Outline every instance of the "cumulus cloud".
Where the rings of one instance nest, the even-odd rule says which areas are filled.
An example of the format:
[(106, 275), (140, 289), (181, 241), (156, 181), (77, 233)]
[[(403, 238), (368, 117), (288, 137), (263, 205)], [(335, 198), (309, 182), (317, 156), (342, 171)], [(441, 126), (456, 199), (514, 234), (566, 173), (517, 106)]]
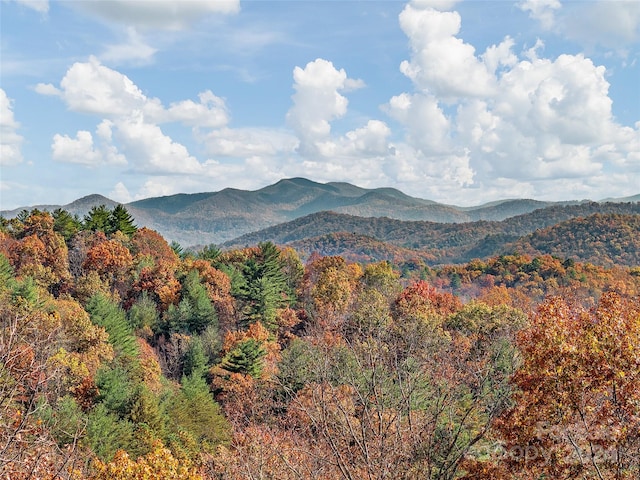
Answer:
[(569, 38), (589, 47), (600, 46), (610, 49), (614, 49), (623, 54), (626, 53), (624, 48), (640, 40), (640, 3), (634, 0), (620, 0), (616, 1), (598, 0), (600, 1), (587, 2), (579, 8), (571, 3), (567, 3), (565, 9), (566, 13), (562, 18), (563, 23), (561, 32)]
[[(38, 84), (35, 91), (42, 94), (59, 96), (71, 110), (104, 118), (96, 130), (102, 144), (96, 148), (92, 134), (87, 131), (79, 131), (75, 138), (58, 134), (54, 136), (52, 151), (54, 160), (76, 163), (88, 166), (126, 163), (124, 153), (130, 160), (131, 170), (153, 174), (169, 173), (196, 174), (202, 172), (202, 165), (190, 154), (185, 146), (172, 140), (158, 125), (165, 123), (178, 123), (195, 128), (207, 128), (224, 127), (229, 120), (224, 100), (216, 96), (209, 90), (199, 93), (198, 101), (188, 100), (173, 103), (166, 108), (159, 99), (147, 97), (126, 75), (103, 65), (96, 57), (91, 57), (88, 62), (77, 62), (71, 66), (61, 81), (59, 88), (49, 84)], [(120, 145), (121, 154), (114, 144), (114, 140)]]
[(410, 3), (401, 13), (399, 18), (401, 28), (409, 38), (411, 49), (411, 59), (403, 61), (400, 66), (401, 72), (412, 80), (418, 89), (427, 91), (445, 100), (454, 100), (461, 97), (490, 95), (495, 91), (495, 80), (485, 65), (475, 54), (475, 48), (456, 36), (461, 29), (461, 18), (458, 12), (443, 12), (430, 8), (419, 8)]
[(126, 115), (135, 110), (146, 110), (152, 112), (162, 109), (157, 99), (148, 99), (136, 85), (126, 76), (101, 64), (97, 58), (92, 56), (88, 62), (76, 62), (69, 69), (61, 81), (59, 89), (50, 84), (38, 84), (35, 89), (38, 93), (60, 96), (71, 110), (76, 112), (101, 115), (109, 118)]
[(66, 135), (55, 134), (53, 138), (52, 149), (52, 156), (54, 160), (62, 162), (79, 164), (90, 167), (95, 167), (103, 165), (123, 165), (127, 163), (125, 157), (119, 153), (116, 147), (111, 144), (112, 132), (112, 123), (106, 119), (96, 128), (96, 135), (100, 141), (100, 145), (95, 145), (93, 136), (90, 131), (81, 130), (77, 132), (75, 138), (71, 138)]
[(124, 204), (133, 201), (133, 197), (131, 195), (129, 191), (123, 182), (118, 182), (109, 193), (108, 197), (113, 200)]
[(227, 123), (228, 119), (226, 107), (223, 100), (207, 90), (199, 94), (199, 103), (189, 100), (173, 103), (167, 109), (158, 98), (149, 98), (125, 75), (102, 64), (97, 58), (92, 56), (88, 62), (76, 62), (69, 69), (61, 81), (60, 89), (50, 84), (38, 84), (35, 91), (44, 95), (55, 95), (61, 97), (71, 111), (98, 115), (112, 119), (128, 116), (136, 112), (142, 113), (147, 121), (160, 123), (179, 122), (189, 126), (218, 127)]
[(127, 30), (126, 41), (122, 43), (108, 46), (104, 52), (99, 56), (102, 60), (116, 65), (127, 64), (132, 64), (139, 65), (151, 63), (157, 50), (146, 43), (140, 34), (134, 28), (130, 27)]
[(198, 127), (203, 127), (218, 128), (227, 124), (229, 120), (226, 106), (223, 99), (214, 95), (210, 90), (199, 93), (199, 103), (189, 100), (172, 103), (165, 114), (168, 121), (179, 121), (187, 125)]
[(590, 48), (597, 46), (616, 50), (618, 54), (626, 55), (626, 47), (640, 39), (640, 3), (634, 0), (598, 0), (586, 2), (566, 2), (562, 3), (558, 0), (524, 0), (518, 4), (522, 10), (528, 13), (531, 18), (539, 22), (542, 27)]
[(305, 68), (295, 67), (293, 74), (295, 93), (293, 97), (294, 106), (288, 112), (287, 119), (295, 131), (311, 141), (317, 138), (323, 138), (329, 135), (331, 130), (330, 121), (343, 116), (347, 110), (348, 100), (338, 92), (344, 88), (347, 77), (345, 69), (337, 70), (330, 61), (318, 59), (313, 62), (308, 63)]
[(232, 129), (227, 127), (211, 130), (203, 138), (208, 154), (216, 156), (243, 158), (257, 156), (274, 156), (282, 153), (293, 154), (299, 143), (297, 137), (288, 132), (264, 128), (238, 128)]
[[(465, 186), (456, 196), (464, 203), (482, 194), (490, 196), (491, 192), (512, 191), (522, 196), (523, 191), (542, 198), (564, 191), (595, 198), (603, 183), (594, 181), (615, 173), (617, 166), (637, 171), (640, 136), (638, 126), (628, 127), (617, 124), (613, 115), (606, 69), (583, 55), (560, 55), (554, 59), (544, 58), (541, 53), (542, 42), (519, 57), (514, 53), (515, 41), (509, 36), (477, 57), (473, 47), (458, 38), (462, 20), (457, 12), (441, 11), (414, 3), (406, 6), (398, 19), (411, 44), (410, 59), (401, 63), (400, 69), (413, 83), (414, 91), (396, 94), (383, 109), (404, 128), (403, 143), (394, 144), (395, 155), (388, 157), (385, 163), (386, 174), (413, 192), (419, 184), (427, 192), (434, 183), (441, 199), (448, 189)], [(558, 12), (560, 4), (553, 1), (522, 2), (520, 6), (541, 21), (549, 11)]]
[(0, 88), (0, 165), (5, 166), (16, 165), (22, 161), (21, 145), (23, 141), (23, 137), (17, 133), (20, 124), (14, 118), (12, 101), (6, 94), (4, 90)]
[(524, 0), (517, 5), (524, 11), (528, 12), (530, 17), (540, 22), (541, 26), (545, 29), (550, 30), (555, 24), (555, 17), (556, 13), (562, 6), (559, 0)]
[(337, 70), (331, 62), (320, 58), (307, 64), (304, 68), (296, 66), (293, 73), (294, 85), (293, 105), (286, 115), (288, 123), (300, 138), (299, 152), (305, 156), (312, 156), (318, 153), (318, 143), (329, 138), (331, 131), (331, 121), (343, 117), (347, 111), (348, 99), (339, 92), (352, 90), (363, 85), (362, 81), (349, 79), (344, 69)]
[(99, 1), (90, 1), (72, 2), (73, 6), (108, 22), (145, 29), (183, 30), (187, 28), (191, 23), (200, 19), (204, 16), (214, 14), (233, 14), (238, 12), (240, 8), (239, 0), (103, 0)]
[(191, 156), (185, 146), (172, 140), (169, 136), (164, 133), (158, 125), (146, 122), (143, 115), (139, 111), (128, 116), (117, 119), (114, 123), (117, 128), (116, 135), (128, 157), (136, 160), (132, 165), (133, 170), (151, 174), (171, 173), (182, 174), (199, 174), (202, 170), (202, 166), (195, 157)]

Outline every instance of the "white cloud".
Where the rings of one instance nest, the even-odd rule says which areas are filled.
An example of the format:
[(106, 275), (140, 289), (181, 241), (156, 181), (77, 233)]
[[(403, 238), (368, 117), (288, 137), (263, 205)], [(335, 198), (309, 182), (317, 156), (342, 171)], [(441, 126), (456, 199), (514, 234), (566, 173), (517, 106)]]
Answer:
[(199, 94), (199, 103), (189, 100), (172, 103), (169, 108), (164, 107), (159, 99), (147, 97), (127, 76), (102, 64), (97, 58), (92, 56), (88, 62), (76, 62), (69, 69), (61, 81), (60, 89), (50, 84), (37, 84), (35, 91), (44, 95), (56, 95), (61, 97), (72, 111), (103, 116), (112, 119), (142, 113), (147, 121), (160, 123), (173, 122), (180, 122), (188, 126), (217, 127), (224, 125), (228, 122), (226, 107), (223, 100), (208, 90)]
[(65, 101), (70, 110), (83, 113), (95, 114), (111, 118), (117, 116), (126, 115), (135, 110), (153, 110), (162, 109), (157, 105), (160, 101), (148, 99), (136, 85), (126, 76), (101, 64), (98, 59), (92, 56), (88, 62), (76, 62), (69, 69), (61, 81), (59, 89), (49, 84), (38, 84), (35, 89), (39, 94), (58, 95)]
[(633, 0), (597, 0), (599, 1), (567, 3), (565, 9), (566, 13), (562, 18), (561, 32), (569, 38), (589, 47), (597, 45), (616, 50), (625, 55), (625, 47), (640, 40), (640, 2)]
[(448, 151), (452, 148), (450, 140), (451, 123), (440, 107), (437, 100), (433, 95), (421, 93), (412, 94), (404, 93), (390, 99), (389, 104), (385, 107), (388, 113), (404, 126), (406, 134), (405, 140), (411, 145), (425, 154), (438, 154)]
[(184, 30), (192, 23), (207, 15), (218, 14), (236, 14), (240, 8), (240, 0), (103, 0), (99, 1), (86, 1), (72, 2), (71, 5), (108, 22), (145, 29)]
[(485, 52), (481, 57), (487, 69), (491, 74), (495, 74), (499, 67), (511, 67), (515, 65), (518, 60), (516, 55), (511, 51), (515, 43), (511, 37), (507, 36), (499, 45), (493, 45), (487, 48)]
[[(457, 198), (460, 203), (472, 203), (477, 199), (495, 196), (500, 192), (513, 192), (517, 198), (524, 194), (540, 198), (557, 198), (563, 194), (573, 194), (580, 198), (599, 198), (598, 193), (606, 188), (603, 179), (621, 169), (640, 171), (640, 121), (634, 128), (618, 125), (613, 116), (606, 69), (583, 55), (559, 55), (555, 60), (543, 58), (541, 40), (520, 59), (514, 54), (515, 41), (509, 36), (477, 58), (473, 47), (457, 37), (460, 32), (461, 19), (458, 13), (439, 11), (413, 2), (398, 17), (411, 45), (410, 59), (401, 63), (401, 71), (413, 81), (414, 91), (396, 94), (383, 109), (404, 128), (403, 142), (392, 145), (396, 154), (385, 157), (384, 170), (387, 176), (410, 192), (433, 192), (435, 199)], [(551, 21), (548, 14), (561, 11), (558, 2), (527, 2), (520, 5), (538, 19)], [(633, 190), (631, 186), (638, 176), (632, 175), (624, 180), (626, 191)]]
[(543, 29), (552, 31), (589, 48), (598, 46), (615, 50), (624, 56), (627, 54), (626, 47), (640, 40), (640, 3), (635, 0), (597, 0), (585, 2), (566, 2), (562, 3), (558, 0), (524, 0), (518, 4), (522, 10), (529, 13), (530, 17), (539, 22)]
[(127, 154), (127, 158), (132, 159), (131, 165), (135, 171), (153, 174), (171, 173), (180, 174), (198, 174), (202, 172), (202, 167), (195, 157), (191, 156), (185, 146), (172, 140), (169, 136), (164, 134), (158, 125), (151, 123), (147, 123), (141, 113), (137, 112), (128, 116), (116, 119), (114, 123), (116, 127), (116, 138), (121, 142), (123, 151)]
[(57, 96), (61, 96), (62, 92), (56, 87), (51, 84), (38, 83), (34, 90), (38, 93), (42, 95)]
[(475, 56), (475, 48), (456, 37), (461, 27), (461, 18), (458, 12), (441, 12), (431, 8), (420, 9), (408, 4), (400, 15), (400, 26), (409, 38), (411, 49), (411, 59), (403, 61), (400, 66), (401, 72), (413, 81), (417, 89), (428, 91), (444, 100), (453, 100), (466, 97), (479, 97), (492, 94), (495, 90), (494, 77), (483, 62)]
[(23, 161), (21, 150), (21, 145), (23, 141), (23, 137), (16, 132), (20, 125), (14, 118), (12, 100), (7, 96), (5, 91), (0, 88), (0, 165), (5, 166), (15, 165)]
[(339, 92), (352, 89), (362, 85), (361, 81), (349, 79), (344, 69), (337, 70), (331, 62), (320, 58), (307, 64), (305, 68), (295, 67), (293, 74), (294, 80), (294, 86), (293, 105), (287, 114), (287, 120), (300, 139), (299, 151), (304, 156), (314, 156), (317, 152), (317, 143), (328, 139), (331, 132), (330, 122), (345, 115), (347, 111), (348, 100)]
[(411, 3), (415, 6), (419, 8), (432, 8), (436, 10), (444, 11), (451, 10), (461, 0), (412, 0)]
[(209, 90), (199, 94), (199, 103), (188, 100), (172, 103), (167, 111), (167, 121), (179, 121), (186, 125), (197, 127), (203, 127), (218, 128), (227, 124), (229, 120), (226, 106), (224, 100), (216, 96)]
[(275, 156), (279, 154), (292, 154), (298, 146), (298, 139), (289, 132), (263, 128), (222, 128), (213, 130), (205, 135), (203, 140), (210, 155), (228, 157), (245, 158), (255, 156)]
[(129, 191), (123, 182), (118, 182), (114, 187), (108, 194), (108, 198), (121, 203), (130, 203), (133, 199)]
[[(104, 119), (96, 131), (102, 140), (99, 148), (94, 147), (93, 137), (89, 131), (79, 131), (74, 139), (64, 135), (55, 135), (52, 147), (54, 159), (86, 165), (126, 163), (123, 154), (127, 155), (131, 170), (153, 174), (171, 173), (176, 174), (202, 173), (202, 165), (190, 154), (185, 146), (172, 140), (157, 124), (178, 122), (196, 129), (205, 128), (224, 127), (228, 121), (228, 114), (224, 101), (208, 90), (199, 94), (199, 101), (186, 100), (172, 103), (167, 109), (158, 98), (149, 98), (125, 75), (101, 64), (97, 58), (91, 57), (88, 62), (77, 62), (71, 66), (60, 83), (60, 88), (47, 84), (36, 85), (36, 91), (42, 94), (60, 96), (71, 111), (95, 115)], [(118, 153), (114, 140), (120, 145), (122, 153)]]
[(524, 12), (529, 12), (529, 16), (535, 20), (539, 21), (541, 25), (544, 29), (548, 30), (554, 27), (556, 11), (562, 8), (562, 6), (559, 0), (523, 0), (518, 5)]
[(54, 160), (64, 162), (81, 164), (89, 166), (93, 166), (101, 162), (101, 156), (93, 147), (93, 138), (90, 132), (81, 130), (77, 132), (75, 140), (66, 135), (55, 134), (53, 138), (52, 149), (52, 155)]
[(81, 130), (76, 133), (76, 138), (70, 138), (69, 136), (57, 134), (53, 136), (52, 151), (52, 158), (57, 161), (68, 163), (73, 163), (91, 167), (95, 167), (103, 165), (125, 165), (127, 162), (124, 156), (118, 152), (117, 148), (111, 144), (112, 130), (112, 123), (105, 119), (97, 128), (96, 132), (97, 136), (100, 140), (100, 144), (96, 146), (91, 132), (87, 131)]
[(385, 156), (391, 153), (388, 139), (392, 132), (384, 122), (377, 120), (369, 120), (367, 124), (363, 127), (347, 132), (341, 141), (344, 145), (343, 150), (351, 154), (359, 157), (368, 156)]
[(44, 14), (48, 13), (49, 9), (49, 4), (48, 0), (14, 0), (19, 4), (23, 5), (37, 12)]
[(105, 51), (100, 56), (101, 59), (116, 65), (127, 64), (144, 65), (152, 62), (157, 49), (148, 45), (141, 36), (132, 26), (127, 29), (127, 41), (120, 44), (108, 46)]

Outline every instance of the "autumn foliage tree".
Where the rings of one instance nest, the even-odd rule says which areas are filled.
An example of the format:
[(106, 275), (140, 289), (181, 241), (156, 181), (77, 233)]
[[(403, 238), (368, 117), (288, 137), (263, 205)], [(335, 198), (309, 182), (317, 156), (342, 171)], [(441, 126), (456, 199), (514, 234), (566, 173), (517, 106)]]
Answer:
[(613, 292), (603, 295), (596, 307), (587, 309), (558, 297), (551, 298), (540, 307), (530, 326), (521, 333), (519, 343), (522, 354), (522, 365), (512, 380), (517, 388), (514, 398), (514, 406), (499, 420), (498, 430), (504, 443), (504, 454), (500, 456), (499, 464), (511, 478), (598, 479), (631, 479), (640, 476), (640, 338), (640, 305), (637, 298), (625, 298)]

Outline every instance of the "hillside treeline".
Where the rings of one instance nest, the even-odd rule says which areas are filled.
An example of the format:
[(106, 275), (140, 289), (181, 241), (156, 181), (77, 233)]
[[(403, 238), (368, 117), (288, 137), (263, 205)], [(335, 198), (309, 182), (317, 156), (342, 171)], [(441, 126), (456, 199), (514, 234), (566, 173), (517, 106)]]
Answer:
[[(415, 257), (423, 258), (428, 265), (440, 265), (450, 263), (465, 263), (477, 258), (486, 258), (516, 251), (536, 255), (549, 253), (606, 266), (617, 265), (637, 266), (640, 256), (639, 203), (604, 203), (586, 202), (578, 205), (551, 206), (499, 221), (480, 221), (464, 223), (438, 223), (423, 221), (405, 221), (383, 217), (366, 218), (329, 212), (318, 213), (243, 236), (224, 245), (235, 247), (254, 244), (269, 239), (277, 243), (290, 245), (305, 257), (315, 251), (330, 254), (338, 252), (355, 260), (367, 258), (390, 260)], [(373, 244), (372, 240), (385, 243), (385, 251)], [(535, 235), (539, 230), (544, 230), (545, 236)]]
[(311, 255), (304, 265), (295, 251), (266, 241), (252, 247), (223, 251), (212, 245), (188, 253), (150, 229), (136, 227), (124, 207), (94, 209), (82, 220), (61, 212), (28, 211), (0, 226), (0, 479), (87, 479), (421, 479), (638, 478), (640, 469), (640, 271), (636, 268), (606, 268), (549, 255), (507, 255), (441, 268), (402, 269), (390, 262), (353, 263), (340, 256)]

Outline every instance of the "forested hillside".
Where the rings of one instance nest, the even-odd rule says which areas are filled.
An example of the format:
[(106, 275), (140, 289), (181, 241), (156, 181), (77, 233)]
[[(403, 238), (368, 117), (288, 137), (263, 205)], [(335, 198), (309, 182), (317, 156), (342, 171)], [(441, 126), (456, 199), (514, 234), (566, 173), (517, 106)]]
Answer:
[[(0, 224), (0, 479), (153, 479), (465, 479), (631, 479), (640, 477), (640, 272), (632, 244), (624, 240), (638, 231), (637, 214), (600, 215), (570, 221), (527, 237), (527, 247), (545, 253), (501, 255), (457, 265), (427, 267), (429, 251), (408, 261), (409, 251), (354, 232), (324, 236), (325, 249), (340, 247), (345, 256), (310, 253), (303, 263), (296, 249), (267, 242), (223, 250), (211, 244), (192, 251), (165, 240), (157, 231), (137, 227), (125, 206), (93, 207), (81, 220), (60, 209), (50, 213), (32, 209)], [(557, 256), (555, 237), (577, 235), (583, 228), (594, 241), (573, 247), (597, 258), (603, 232), (613, 232), (619, 252), (617, 266), (599, 266)], [(401, 239), (408, 224), (369, 218), (370, 229)], [(464, 244), (465, 232), (439, 230), (442, 248)], [(510, 236), (530, 220), (519, 218), (501, 233)], [(497, 234), (494, 223), (482, 222), (476, 235)]]
[[(243, 235), (317, 213), (330, 211), (360, 217), (386, 217), (398, 220), (443, 223), (468, 223), (482, 220), (498, 221), (546, 208), (562, 211), (564, 206), (586, 206), (568, 215), (559, 213), (554, 222), (537, 224), (547, 226), (569, 218), (597, 213), (631, 213), (606, 206), (599, 210), (598, 203), (585, 201), (547, 202), (525, 199), (502, 200), (472, 207), (460, 207), (409, 196), (393, 188), (367, 189), (341, 182), (319, 183), (303, 178), (290, 178), (254, 191), (227, 188), (217, 192), (172, 195), (138, 200), (125, 205), (137, 224), (157, 231), (170, 241), (176, 241), (185, 246), (203, 245), (228, 242)], [(81, 217), (94, 208), (103, 205), (112, 209), (118, 203), (99, 195), (90, 195), (63, 206), (40, 206), (40, 210), (54, 211), (58, 207)], [(0, 215), (11, 219), (30, 207), (9, 211), (0, 211)], [(349, 230), (319, 230), (309, 237)], [(260, 240), (239, 239), (239, 244), (257, 244)], [(369, 232), (356, 231), (362, 234), (386, 240)], [(533, 231), (529, 230), (516, 234), (520, 236)]]
[[(515, 251), (530, 251), (534, 253), (555, 253), (600, 264), (611, 265), (615, 264), (636, 265), (633, 246), (640, 242), (640, 231), (637, 227), (640, 203), (611, 203), (601, 204), (589, 202), (577, 205), (549, 207), (498, 222), (481, 221), (466, 223), (444, 223), (400, 221), (388, 218), (365, 218), (328, 212), (323, 212), (305, 217), (241, 237), (223, 245), (230, 248), (247, 245), (253, 245), (266, 240), (293, 246), (305, 255), (315, 251), (324, 254), (333, 254), (331, 249), (326, 249), (327, 235), (345, 233), (368, 237), (406, 249), (417, 250), (413, 255), (430, 259), (429, 264), (461, 263)], [(621, 256), (614, 253), (617, 247), (610, 249), (600, 249), (600, 257), (564, 242), (572, 238), (585, 244), (592, 244), (591, 233), (594, 229), (601, 233), (601, 242), (624, 243), (628, 253)], [(529, 246), (526, 236), (547, 227), (552, 231), (554, 226), (570, 219), (576, 219), (565, 227), (560, 227), (564, 233), (556, 235), (557, 245), (544, 247)], [(352, 239), (350, 250), (355, 251), (366, 249), (366, 245), (357, 246)], [(611, 225), (591, 225), (592, 221), (602, 223), (609, 221)], [(530, 238), (539, 245), (538, 235)], [(618, 256), (613, 259), (607, 258), (610, 253)], [(574, 232), (567, 237), (567, 230)], [(407, 252), (407, 261), (412, 255)], [(608, 228), (620, 224), (613, 230)], [(590, 217), (597, 214), (601, 217)]]
[(640, 265), (640, 215), (608, 214), (595, 214), (586, 218), (579, 218), (566, 221), (553, 226), (538, 230), (514, 243), (512, 248), (516, 250), (534, 255), (547, 254), (603, 265)]

